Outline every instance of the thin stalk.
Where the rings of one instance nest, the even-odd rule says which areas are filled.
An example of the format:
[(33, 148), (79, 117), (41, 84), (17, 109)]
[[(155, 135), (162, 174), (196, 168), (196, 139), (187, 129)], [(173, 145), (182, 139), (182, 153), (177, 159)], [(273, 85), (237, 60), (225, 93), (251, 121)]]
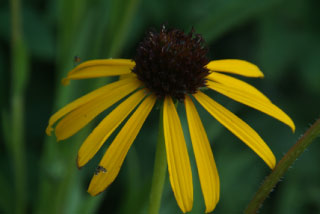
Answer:
[(21, 214), (26, 212), (26, 182), (27, 177), (26, 172), (26, 166), (24, 134), (24, 93), (28, 77), (28, 64), (27, 53), (23, 38), (21, 20), (21, 6), (19, 0), (10, 0), (11, 14), (11, 25), (12, 29), (11, 40), (11, 64), (12, 68), (11, 111), (11, 130), (9, 141), (7, 145), (8, 149), (13, 161), (14, 181), (15, 196), (14, 213)]
[(156, 149), (155, 160), (154, 169), (151, 188), (150, 197), (149, 214), (158, 214), (160, 209), (162, 193), (165, 180), (167, 167), (166, 156), (163, 127), (163, 108), (161, 107), (160, 113), (159, 124), (159, 128), (157, 144)]
[(320, 119), (318, 119), (305, 133), (295, 144), (285, 155), (279, 162), (274, 169), (270, 175), (266, 178), (253, 198), (248, 205), (244, 212), (246, 214), (252, 214), (257, 213), (263, 202), (266, 198), (283, 176), (284, 174), (294, 162), (306, 149), (316, 138), (320, 136)]
[[(140, 2), (140, 0), (131, 0), (124, 4), (125, 8), (121, 6), (121, 9), (124, 9), (124, 14), (123, 12), (119, 18), (119, 14), (114, 15), (117, 16), (113, 18), (113, 22), (111, 26), (113, 29), (112, 38), (112, 42), (110, 46), (110, 49), (107, 54), (108, 57), (113, 57), (118, 56), (121, 51), (122, 50), (126, 40), (130, 34), (129, 32), (130, 26), (131, 26), (134, 19), (134, 15), (136, 14), (137, 8)], [(119, 20), (120, 18), (121, 22), (119, 24)]]

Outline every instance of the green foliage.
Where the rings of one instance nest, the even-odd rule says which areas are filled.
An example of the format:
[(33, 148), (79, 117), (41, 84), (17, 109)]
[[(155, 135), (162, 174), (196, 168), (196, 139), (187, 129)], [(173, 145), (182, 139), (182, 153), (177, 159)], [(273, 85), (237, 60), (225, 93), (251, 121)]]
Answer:
[[(110, 80), (96, 80), (74, 81), (67, 87), (61, 86), (60, 81), (74, 65), (73, 58), (78, 55), (82, 61), (98, 58), (132, 58), (138, 43), (150, 26), (159, 29), (162, 23), (189, 31), (194, 25), (196, 32), (204, 34), (213, 59), (238, 58), (253, 62), (259, 66), (266, 76), (263, 80), (247, 80), (268, 95), (271, 100), (291, 116), (298, 128), (294, 136), (288, 128), (276, 121), (244, 106), (212, 93), (215, 98), (254, 127), (272, 149), (278, 160), (286, 153), (296, 140), (319, 115), (320, 98), (320, 56), (319, 3), (315, 0), (272, 0), (268, 1), (252, 0), (189, 0), (185, 1), (171, 0), (158, 1), (138, 0), (107, 0), (35, 1), (21, 1), (21, 34), (17, 43), (13, 45), (10, 3), (6, 1), (0, 3), (0, 135), (0, 213), (65, 213), (147, 213), (158, 126), (158, 110), (153, 110), (132, 148), (117, 179), (106, 192), (96, 197), (92, 197), (85, 191), (100, 157), (97, 157), (81, 170), (77, 169), (75, 160), (79, 147), (97, 121), (93, 122), (81, 132), (67, 140), (57, 143), (54, 136), (46, 137), (44, 131), (51, 114), (72, 100)], [(239, 213), (243, 211), (269, 170), (256, 155), (206, 113), (201, 107), (197, 106), (212, 146), (221, 180), (221, 198), (214, 213)], [(318, 153), (320, 145), (315, 143), (293, 166), (264, 204), (261, 213), (320, 213), (320, 168), (315, 164), (320, 161)], [(205, 209), (192, 151), (188, 137), (188, 141), (194, 179), (194, 208), (192, 213), (202, 213)], [(160, 213), (179, 213), (168, 179), (166, 179)], [(183, 109), (179, 114), (186, 130), (185, 113)], [(25, 201), (25, 207), (17, 208), (17, 199)], [(16, 139), (21, 143), (13, 143), (11, 139)]]

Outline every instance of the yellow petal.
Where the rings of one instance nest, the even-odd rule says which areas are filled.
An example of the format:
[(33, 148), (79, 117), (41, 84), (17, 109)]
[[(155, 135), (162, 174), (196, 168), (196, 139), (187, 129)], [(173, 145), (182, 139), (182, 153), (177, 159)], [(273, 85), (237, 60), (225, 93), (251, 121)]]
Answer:
[(105, 172), (101, 172), (93, 176), (89, 186), (88, 191), (91, 195), (97, 195), (109, 186), (114, 180), (118, 174), (124, 160), (129, 149), (140, 130), (144, 122), (155, 104), (156, 97), (152, 95), (146, 98), (136, 110), (131, 117), (123, 127), (110, 146), (107, 150), (100, 163), (99, 166), (105, 168)]
[(191, 139), (197, 165), (198, 172), (200, 180), (201, 187), (206, 207), (206, 213), (213, 211), (215, 207), (219, 200), (220, 186), (219, 177), (214, 159), (211, 149), (210, 144), (200, 118), (194, 105), (190, 97), (186, 95), (185, 102), (187, 117)]
[(163, 112), (163, 119), (164, 133), (166, 149), (168, 166), (170, 182), (176, 199), (178, 204), (180, 208), (183, 212), (187, 212), (191, 210), (193, 205), (193, 189), (192, 176), (189, 158), (187, 149), (179, 117), (175, 108), (175, 106), (170, 96), (166, 96), (164, 101)]
[(95, 99), (96, 98), (114, 91), (118, 88), (129, 84), (130, 85), (134, 84), (138, 84), (139, 80), (130, 78), (132, 79), (127, 79), (121, 80), (107, 85), (95, 90), (94, 91), (83, 96), (70, 103), (51, 116), (49, 120), (49, 123), (46, 129), (46, 134), (50, 136), (53, 129), (52, 127), (54, 123), (55, 123), (61, 118), (70, 112), (83, 105)]
[(55, 133), (58, 141), (63, 140), (68, 138), (76, 133), (91, 121), (99, 114), (124, 97), (141, 86), (141, 83), (135, 79), (131, 81), (127, 84), (119, 87), (111, 91), (109, 91), (102, 95), (79, 107), (70, 113), (65, 116), (57, 125), (55, 129)]
[(233, 86), (231, 85), (223, 85), (219, 83), (208, 81), (207, 84), (208, 88), (212, 89), (216, 91), (237, 101), (256, 109), (269, 115), (288, 125), (292, 130), (293, 131), (295, 130), (295, 126), (291, 118), (275, 105), (268, 100), (262, 99), (258, 96), (249, 93), (245, 90), (242, 90), (238, 88), (233, 88)]
[(127, 78), (131, 78), (136, 77), (136, 74), (134, 73), (130, 73), (128, 74), (120, 75), (119, 77), (119, 81), (120, 80)]
[(203, 93), (199, 91), (194, 96), (203, 107), (214, 117), (224, 126), (228, 129), (241, 140), (249, 146), (256, 154), (260, 156), (272, 170), (275, 166), (276, 160), (271, 150), (256, 132), (247, 124), (231, 112), (219, 104)]
[(96, 153), (107, 139), (113, 132), (129, 114), (139, 103), (146, 95), (145, 90), (140, 90), (132, 95), (124, 101), (118, 106), (100, 122), (98, 126), (94, 129), (81, 146), (78, 153), (78, 157), (77, 161), (78, 167), (81, 167), (87, 163)]
[(114, 76), (126, 74), (131, 73), (132, 70), (135, 65), (135, 62), (131, 60), (125, 59), (106, 59), (102, 60), (92, 60), (81, 63), (68, 73), (67, 77), (62, 80), (62, 83), (65, 85), (69, 84), (70, 79), (79, 79), (94, 78), (101, 77)]
[(270, 101), (271, 102), (266, 96), (254, 87), (247, 83), (241, 80), (235, 78), (228, 75), (223, 74), (221, 73), (213, 72), (206, 77), (209, 79), (227, 86), (231, 86), (236, 89), (238, 90), (245, 91), (250, 94), (254, 95), (266, 101)]
[(206, 66), (209, 70), (214, 71), (229, 73), (231, 73), (248, 77), (261, 77), (265, 76), (263, 74), (257, 66), (249, 62), (243, 60), (233, 59), (226, 59), (222, 60), (216, 60), (209, 62)]

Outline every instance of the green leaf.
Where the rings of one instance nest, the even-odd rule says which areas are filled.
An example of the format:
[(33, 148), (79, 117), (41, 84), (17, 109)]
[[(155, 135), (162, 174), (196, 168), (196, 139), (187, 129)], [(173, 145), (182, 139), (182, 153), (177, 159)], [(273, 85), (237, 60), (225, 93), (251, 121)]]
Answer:
[(276, 0), (263, 1), (259, 0), (230, 0), (228, 1), (216, 1), (216, 5), (208, 15), (208, 16), (196, 25), (196, 28), (199, 33), (203, 34), (206, 39), (209, 43), (213, 41), (228, 31), (237, 26), (259, 15), (263, 12), (269, 9), (280, 1)]

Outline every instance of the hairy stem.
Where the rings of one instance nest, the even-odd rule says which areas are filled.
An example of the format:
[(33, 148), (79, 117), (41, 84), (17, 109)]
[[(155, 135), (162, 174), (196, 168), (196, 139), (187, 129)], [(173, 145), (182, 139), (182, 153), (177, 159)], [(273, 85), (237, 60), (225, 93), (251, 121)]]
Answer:
[(279, 181), (284, 174), (294, 162), (306, 149), (320, 134), (320, 119), (318, 119), (304, 134), (295, 144), (285, 155), (278, 163), (275, 168), (272, 172), (264, 181), (248, 205), (244, 212), (246, 214), (252, 214), (257, 213), (263, 202), (269, 194)]

